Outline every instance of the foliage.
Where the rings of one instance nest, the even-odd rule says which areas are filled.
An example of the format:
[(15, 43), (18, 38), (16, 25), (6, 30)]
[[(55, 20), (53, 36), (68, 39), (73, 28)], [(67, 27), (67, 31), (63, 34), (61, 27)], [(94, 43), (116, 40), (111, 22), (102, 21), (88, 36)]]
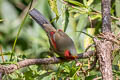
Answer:
[[(0, 0), (0, 45), (3, 55), (5, 61), (4, 63), (2, 58), (0, 58), (1, 64), (5, 64), (10, 63), (17, 62), (26, 58), (39, 58), (50, 57), (48, 53), (50, 51), (49, 48), (49, 42), (47, 36), (40, 26), (28, 16), (26, 19), (24, 18), (27, 12), (28, 8), (28, 4), (29, 4), (31, 0)], [(48, 18), (55, 27), (55, 28), (59, 28), (62, 29), (74, 40), (77, 50), (78, 53), (85, 51), (86, 46), (88, 46), (93, 43), (92, 42), (91, 38), (90, 38), (86, 35), (81, 33), (80, 31), (83, 31), (93, 36), (99, 33), (100, 33), (101, 23), (101, 0), (37, 0), (33, 2), (33, 6), (37, 9)], [(6, 80), (52, 80), (64, 80), (68, 79), (79, 80), (91, 80), (95, 78), (100, 77), (101, 75), (97, 68), (98, 68), (98, 63), (97, 65), (94, 69), (90, 71), (85, 75), (84, 71), (88, 69), (90, 67), (90, 63), (94, 60), (94, 57), (92, 57), (88, 59), (82, 59), (78, 61), (82, 64), (80, 66), (76, 66), (75, 61), (72, 61), (68, 63), (63, 63), (52, 65), (54, 64), (46, 65), (35, 65), (31, 66), (18, 70), (13, 73), (8, 75), (4, 75), (3, 79)], [(118, 0), (113, 0), (112, 3), (111, 13), (112, 19), (112, 30), (115, 34), (119, 33), (120, 21), (120, 1)], [(114, 78), (120, 78), (120, 60), (119, 62), (120, 57), (119, 52), (113, 53), (114, 57), (113, 66)], [(14, 42), (15, 39), (19, 30), (19, 27), (22, 23), (22, 29), (21, 30), (16, 45), (15, 44), (14, 59), (11, 60), (13, 61), (9, 61), (11, 56)], [(24, 21), (25, 22), (23, 25), (22, 22)], [(93, 49), (95, 48), (91, 48), (89, 49)]]

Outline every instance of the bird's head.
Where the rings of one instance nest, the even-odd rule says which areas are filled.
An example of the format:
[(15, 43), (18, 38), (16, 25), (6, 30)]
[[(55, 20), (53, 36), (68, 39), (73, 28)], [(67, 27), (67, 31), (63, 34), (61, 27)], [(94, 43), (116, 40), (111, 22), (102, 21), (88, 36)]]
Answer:
[(78, 54), (77, 56), (76, 50), (67, 50), (69, 49), (65, 50), (64, 55), (66, 59), (74, 59), (78, 58)]

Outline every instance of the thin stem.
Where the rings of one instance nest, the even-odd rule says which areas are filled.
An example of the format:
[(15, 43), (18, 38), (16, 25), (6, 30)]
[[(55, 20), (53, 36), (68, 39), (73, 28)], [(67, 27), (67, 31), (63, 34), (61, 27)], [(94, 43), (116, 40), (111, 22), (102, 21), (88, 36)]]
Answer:
[(14, 54), (16, 43), (18, 39), (20, 33), (25, 22), (27, 18), (29, 11), (30, 10), (32, 6), (33, 0), (31, 0), (30, 6), (27, 12), (27, 13), (24, 18), (21, 24), (20, 25), (18, 32), (13, 45), (12, 49), (11, 58), (10, 56), (10, 61), (11, 61)]

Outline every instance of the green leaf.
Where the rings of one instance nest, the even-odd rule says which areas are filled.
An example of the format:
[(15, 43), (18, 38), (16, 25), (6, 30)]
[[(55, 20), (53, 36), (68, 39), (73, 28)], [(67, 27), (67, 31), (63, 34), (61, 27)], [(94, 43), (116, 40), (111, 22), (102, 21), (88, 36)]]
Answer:
[(90, 6), (92, 4), (94, 0), (88, 0), (87, 2), (87, 6)]
[(87, 6), (87, 0), (83, 0), (84, 5)]
[(83, 7), (69, 7), (69, 11), (70, 13), (73, 12), (81, 14), (85, 14), (89, 12), (89, 10), (87, 8)]
[(69, 21), (69, 13), (68, 8), (65, 8), (65, 18), (64, 29), (64, 33), (66, 31)]
[(5, 20), (1, 19), (0, 18), (0, 22), (3, 22)]
[(120, 6), (120, 0), (115, 0), (115, 3), (116, 7), (115, 5), (116, 13), (117, 17), (120, 17), (120, 8), (119, 10)]
[(101, 14), (96, 14), (98, 15), (93, 15), (89, 16), (91, 17), (91, 20), (96, 20), (94, 19), (102, 18)]
[(73, 0), (63, 0), (73, 5), (83, 7), (85, 6), (81, 3), (77, 1)]
[(56, 0), (48, 0), (49, 4), (51, 8), (54, 12), (56, 15), (56, 22), (58, 20), (59, 16), (59, 14), (57, 8)]
[[(93, 43), (93, 39), (90, 37), (86, 35), (84, 41), (84, 48), (86, 49), (89, 45)], [(93, 36), (95, 32), (95, 28), (87, 28), (86, 31), (88, 34)]]
[(52, 76), (53, 78), (54, 76), (52, 73), (50, 74), (47, 76), (46, 76), (42, 79), (40, 80), (52, 80)]
[(95, 76), (97, 75), (92, 75), (88, 76), (84, 79), (87, 80), (92, 80), (97, 77)]
[(112, 66), (115, 71), (119, 71), (119, 65), (114, 65)]
[(86, 27), (88, 20), (88, 15), (87, 14), (83, 14), (79, 16), (79, 21), (77, 25), (77, 31), (81, 31), (85, 28), (83, 27)]

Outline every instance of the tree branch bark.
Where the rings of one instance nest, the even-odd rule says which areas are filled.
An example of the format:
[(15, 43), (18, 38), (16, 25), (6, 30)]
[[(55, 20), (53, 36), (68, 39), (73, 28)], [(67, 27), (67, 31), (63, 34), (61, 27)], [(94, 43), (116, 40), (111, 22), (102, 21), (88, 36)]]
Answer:
[[(112, 42), (108, 40), (103, 38), (100, 40), (99, 40), (96, 38), (94, 38), (94, 40), (96, 47), (96, 51), (100, 67), (100, 69), (102, 76), (102, 80), (113, 80), (112, 69), (112, 58), (111, 60), (112, 56), (111, 58), (112, 54), (113, 43)], [(102, 30), (101, 30), (104, 35), (110, 37), (109, 35), (112, 34), (111, 31), (111, 23), (110, 16), (111, 18), (110, 13), (110, 6), (111, 0), (102, 0)]]
[(102, 76), (102, 80), (113, 80), (112, 71), (112, 62), (111, 58), (112, 54), (112, 49), (111, 51), (112, 47), (112, 43), (109, 41), (104, 40), (100, 40), (94, 39), (94, 40), (96, 47), (96, 52), (97, 54), (100, 67), (100, 69)]
[(102, 7), (101, 5), (102, 9), (102, 33), (109, 32), (111, 32), (111, 19), (110, 10), (111, 6), (110, 8), (111, 4), (111, 0), (102, 0)]
[[(66, 60), (60, 57), (52, 57), (50, 58), (36, 59), (27, 59), (19, 62), (15, 64), (11, 64), (7, 66), (3, 65), (0, 65), (0, 73), (3, 74), (9, 74), (14, 72), (14, 71), (27, 66), (34, 65), (48, 64), (57, 64), (58, 63), (72, 61), (70, 60)], [(94, 56), (95, 55), (95, 51), (89, 51), (84, 53), (78, 54), (78, 59), (82, 59), (87, 58), (91, 56)]]

